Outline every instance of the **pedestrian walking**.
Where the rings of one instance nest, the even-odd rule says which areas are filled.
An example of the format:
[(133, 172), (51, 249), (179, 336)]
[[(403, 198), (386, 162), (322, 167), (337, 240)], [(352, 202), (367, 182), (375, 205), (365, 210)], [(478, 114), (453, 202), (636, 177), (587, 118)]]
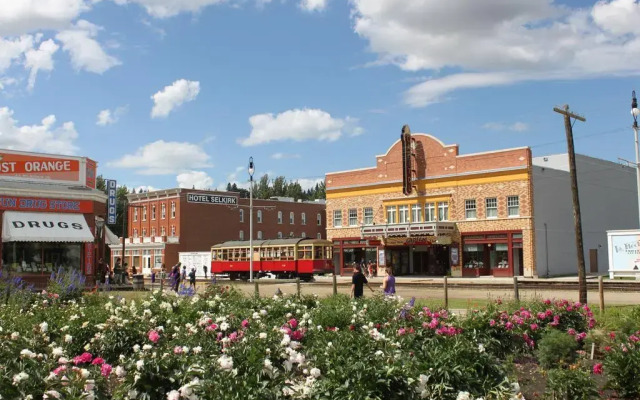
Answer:
[(207, 269), (208, 269), (206, 265), (203, 265), (203, 268), (205, 279), (207, 279)]
[(185, 281), (187, 277), (187, 273), (186, 266), (183, 266), (182, 273), (182, 278), (181, 276), (182, 281)]
[(362, 268), (360, 265), (356, 265), (354, 269), (354, 274), (352, 278), (351, 297), (354, 298), (359, 298), (363, 296), (363, 290), (365, 283), (372, 292), (374, 292), (373, 288), (369, 284), (367, 279), (362, 272)]
[(190, 288), (194, 288), (195, 290), (196, 282), (196, 272), (195, 268), (192, 268), (189, 274), (189, 276)]

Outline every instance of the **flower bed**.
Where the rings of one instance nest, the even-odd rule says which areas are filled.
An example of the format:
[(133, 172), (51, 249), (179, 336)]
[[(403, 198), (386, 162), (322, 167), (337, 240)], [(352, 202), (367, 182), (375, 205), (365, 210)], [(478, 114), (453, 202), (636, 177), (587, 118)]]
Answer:
[[(495, 304), (461, 319), (444, 310), (431, 310), (400, 299), (379, 297), (356, 301), (340, 296), (329, 298), (278, 296), (269, 299), (246, 297), (224, 286), (212, 286), (204, 293), (192, 297), (155, 292), (141, 300), (133, 301), (93, 294), (66, 301), (51, 293), (20, 297), (20, 301), (0, 307), (0, 392), (2, 398), (65, 399), (242, 399), (308, 398), (313, 399), (521, 399), (515, 376), (503, 366), (511, 354), (535, 355), (538, 343), (550, 329), (569, 335), (581, 348), (595, 322), (588, 307), (567, 302), (533, 303), (523, 307)], [(635, 338), (625, 338), (626, 351), (611, 350), (620, 360), (608, 357), (603, 369), (613, 371), (626, 355), (638, 353)], [(580, 367), (581, 377), (590, 375), (593, 370)], [(557, 373), (554, 381), (563, 382), (563, 375)], [(618, 379), (624, 385), (625, 376)]]

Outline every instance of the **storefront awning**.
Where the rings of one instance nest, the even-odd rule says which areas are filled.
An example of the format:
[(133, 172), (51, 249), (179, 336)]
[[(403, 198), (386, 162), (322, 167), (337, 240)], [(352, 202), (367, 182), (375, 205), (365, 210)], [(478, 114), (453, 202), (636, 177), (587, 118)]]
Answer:
[(92, 242), (94, 238), (87, 224), (83, 214), (77, 214), (49, 213), (6, 211), (3, 213), (2, 236), (2, 242)]
[(118, 236), (114, 233), (106, 226), (105, 227), (105, 240), (106, 244), (111, 245), (115, 245), (120, 244), (120, 240)]

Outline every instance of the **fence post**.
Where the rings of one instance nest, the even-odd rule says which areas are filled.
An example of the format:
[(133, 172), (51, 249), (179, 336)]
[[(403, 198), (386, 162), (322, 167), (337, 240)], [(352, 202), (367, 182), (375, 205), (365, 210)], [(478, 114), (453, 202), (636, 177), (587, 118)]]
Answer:
[(300, 278), (298, 277), (297, 279), (296, 277), (297, 294), (298, 297), (302, 296), (301, 295), (301, 289), (300, 282)]
[(519, 302), (520, 300), (518, 282), (518, 277), (516, 276), (513, 277), (514, 291), (514, 298), (516, 302)]
[(338, 293), (337, 286), (337, 278), (335, 272), (333, 274), (333, 294), (335, 297)]
[(260, 295), (259, 290), (259, 283), (257, 279), (254, 279), (254, 294), (257, 299)]
[(448, 277), (446, 276), (444, 276), (444, 305), (445, 309), (448, 309), (449, 307), (448, 294)]
[(603, 276), (599, 276), (598, 278), (599, 292), (599, 297), (600, 311), (603, 315), (605, 311), (604, 293)]

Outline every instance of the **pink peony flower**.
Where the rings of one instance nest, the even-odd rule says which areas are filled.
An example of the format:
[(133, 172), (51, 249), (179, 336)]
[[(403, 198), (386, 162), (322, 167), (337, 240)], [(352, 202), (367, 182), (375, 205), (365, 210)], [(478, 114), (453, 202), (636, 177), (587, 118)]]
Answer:
[(514, 329), (513, 328), (513, 324), (511, 322), (507, 322), (505, 325), (505, 329), (510, 330)]
[(288, 323), (289, 324), (291, 328), (296, 329), (298, 325), (297, 319), (293, 318), (289, 320)]
[(235, 332), (233, 332), (229, 335), (229, 339), (232, 341), (233, 341), (237, 340), (238, 334), (238, 333), (234, 331)]
[(580, 332), (582, 333), (578, 333), (575, 338), (576, 338), (576, 341), (581, 341), (585, 339), (587, 335), (585, 332)]
[(181, 346), (175, 346), (173, 351), (175, 355), (176, 354), (182, 354), (183, 350)]
[(247, 328), (249, 327), (249, 321), (246, 319), (245, 319), (241, 322), (241, 326), (246, 329)]
[(575, 329), (571, 328), (569, 328), (567, 332), (569, 335), (574, 336), (576, 335), (576, 333)]
[(544, 302), (544, 304), (549, 305), (551, 304), (551, 300), (547, 299), (545, 299)]
[(304, 338), (304, 336), (303, 332), (299, 330), (292, 332), (291, 338), (294, 340), (299, 341)]
[(149, 340), (153, 342), (153, 343), (157, 343), (160, 337), (159, 333), (157, 331), (153, 330), (151, 330), (150, 332), (149, 330), (148, 336)]
[(214, 323), (214, 324), (209, 325), (205, 330), (209, 332), (211, 332), (217, 330), (218, 326), (218, 325)]
[(593, 369), (593, 373), (597, 375), (601, 375), (603, 371), (602, 364), (600, 363), (596, 363), (598, 364), (594, 364)]
[(75, 365), (81, 364), (84, 363), (90, 363), (92, 359), (93, 358), (91, 354), (87, 352), (73, 358), (73, 361)]
[(112, 370), (112, 366), (110, 364), (104, 363), (101, 367), (101, 372), (102, 376), (107, 377), (109, 376)]
[(616, 337), (616, 336), (615, 332), (611, 332), (610, 331), (609, 336), (611, 339), (615, 339)]
[(538, 329), (538, 325), (535, 323), (534, 323), (530, 325), (530, 329), (533, 331), (536, 331)]
[(105, 360), (104, 359), (100, 357), (96, 357), (92, 362), (91, 364), (94, 365), (100, 365), (104, 364)]
[(491, 327), (495, 326), (496, 323), (495, 320), (491, 319), (489, 322), (489, 324)]
[(399, 328), (397, 332), (398, 336), (403, 336), (406, 332), (407, 331), (403, 328)]
[(67, 367), (66, 368), (65, 364), (54, 369), (53, 372), (56, 375), (60, 375), (61, 372), (66, 371)]

